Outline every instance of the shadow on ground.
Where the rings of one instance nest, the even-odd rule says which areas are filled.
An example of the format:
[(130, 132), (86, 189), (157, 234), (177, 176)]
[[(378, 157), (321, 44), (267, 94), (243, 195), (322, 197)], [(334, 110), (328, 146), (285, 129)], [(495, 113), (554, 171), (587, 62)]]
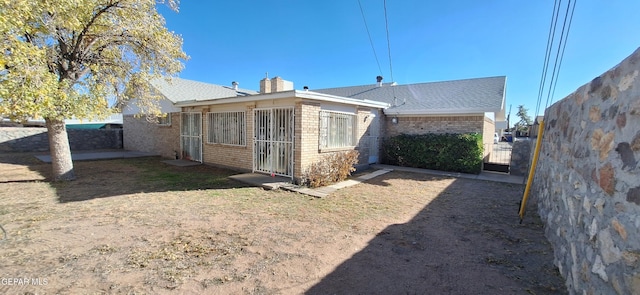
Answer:
[(55, 190), (60, 203), (80, 201), (130, 194), (156, 192), (197, 190), (210, 189), (226, 189), (247, 187), (242, 183), (228, 179), (228, 176), (238, 172), (204, 165), (185, 167), (174, 166), (162, 163), (162, 157), (151, 157), (124, 159), (89, 161), (75, 161), (74, 166), (76, 180), (68, 182), (51, 182), (51, 164), (43, 163), (34, 157), (35, 153), (1, 153), (0, 158), (0, 167), (3, 172), (0, 176), (0, 183), (23, 182), (47, 182)]
[[(341, 264), (331, 273), (310, 289), (305, 294), (556, 294), (566, 294), (564, 282), (553, 263), (553, 251), (544, 236), (543, 225), (535, 211), (535, 204), (528, 204), (526, 219), (519, 225), (518, 208), (523, 186), (464, 179), (458, 179), (454, 181), (407, 223), (391, 225), (378, 233), (366, 247)], [(397, 173), (391, 173), (368, 182), (372, 184), (384, 185), (395, 177), (402, 177)], [(424, 176), (425, 181), (436, 177)]]

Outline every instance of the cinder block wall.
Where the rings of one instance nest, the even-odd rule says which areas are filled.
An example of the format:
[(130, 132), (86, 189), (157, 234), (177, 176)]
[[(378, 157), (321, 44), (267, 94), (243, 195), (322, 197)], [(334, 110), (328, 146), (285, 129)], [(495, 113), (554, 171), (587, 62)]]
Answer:
[(555, 260), (571, 294), (640, 294), (640, 168), (638, 163), (640, 159), (640, 55), (640, 48), (620, 64), (582, 87), (572, 94), (548, 108), (545, 113), (545, 125), (540, 157), (532, 189), (532, 196), (538, 198), (540, 216), (546, 224), (545, 233), (554, 248)]
[(145, 118), (137, 118), (132, 115), (125, 115), (123, 118), (123, 145), (125, 150), (130, 150), (141, 151), (160, 154), (162, 156), (168, 158), (174, 158), (176, 150), (180, 154), (180, 113), (171, 113), (171, 126), (163, 126), (153, 123), (148, 122)]
[[(34, 127), (0, 127), (0, 152), (42, 152), (49, 151), (48, 133), (46, 128)], [(67, 129), (68, 137), (71, 151), (84, 150), (109, 149), (122, 149), (123, 145), (123, 131), (120, 129)]]
[(396, 125), (392, 121), (393, 116), (385, 116), (385, 137), (391, 137), (403, 134), (416, 134), (439, 133), (483, 133), (485, 124), (485, 116), (482, 114), (470, 116), (441, 116), (419, 117), (398, 117), (398, 121)]

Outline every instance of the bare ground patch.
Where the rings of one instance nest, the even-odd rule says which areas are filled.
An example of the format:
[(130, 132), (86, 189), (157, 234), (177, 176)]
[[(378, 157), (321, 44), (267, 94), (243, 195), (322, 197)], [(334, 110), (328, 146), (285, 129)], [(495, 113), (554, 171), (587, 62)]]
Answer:
[(451, 294), (565, 294), (566, 290), (552, 262), (552, 249), (544, 238), (542, 225), (531, 204), (523, 225), (518, 223), (517, 208), (523, 186), (394, 172), (353, 187), (344, 189), (327, 198), (317, 199), (294, 193), (246, 187), (225, 178), (232, 172), (207, 166), (177, 167), (165, 165), (157, 158), (80, 162), (75, 163), (79, 179), (69, 183), (50, 183), (46, 181), (49, 165), (30, 160), (30, 155), (2, 154), (0, 158), (0, 224), (7, 230), (8, 238), (0, 242), (0, 278), (40, 278), (40, 285), (0, 284), (0, 294), (36, 294), (161, 294), (165, 293), (200, 294), (328, 294), (387, 294), (410, 293)]

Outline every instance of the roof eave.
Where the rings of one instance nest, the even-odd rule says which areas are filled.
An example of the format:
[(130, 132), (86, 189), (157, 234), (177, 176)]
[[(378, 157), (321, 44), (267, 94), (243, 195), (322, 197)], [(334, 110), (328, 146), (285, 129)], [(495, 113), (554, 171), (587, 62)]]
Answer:
[(296, 91), (296, 97), (317, 100), (355, 105), (385, 109), (390, 107), (390, 104), (383, 102), (371, 100), (363, 99), (355, 99), (346, 97), (330, 95), (311, 91)]
[(508, 77), (504, 76), (504, 82), (502, 95), (501, 104), (500, 110), (496, 111), (495, 110), (495, 114), (496, 120), (502, 121), (506, 120), (506, 103), (507, 83), (507, 78)]
[(285, 91), (273, 93), (244, 96), (221, 98), (206, 100), (198, 100), (184, 101), (175, 103), (175, 106), (180, 107), (186, 107), (206, 105), (210, 105), (248, 102), (268, 100), (288, 98), (299, 98), (323, 101), (354, 105), (377, 108), (387, 108), (391, 105), (387, 103), (368, 100), (361, 100), (337, 96), (330, 95), (309, 91), (289, 90), (291, 91)]
[(487, 112), (499, 112), (499, 109), (481, 108), (465, 108), (463, 109), (423, 109), (401, 110), (385, 109), (384, 112), (387, 115), (446, 115), (479, 114), (483, 114)]

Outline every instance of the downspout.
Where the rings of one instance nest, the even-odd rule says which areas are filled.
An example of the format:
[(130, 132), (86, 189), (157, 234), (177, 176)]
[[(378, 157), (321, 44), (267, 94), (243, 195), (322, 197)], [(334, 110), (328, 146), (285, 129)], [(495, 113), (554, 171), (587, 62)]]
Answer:
[(544, 127), (544, 121), (541, 121), (539, 127), (537, 140), (534, 152), (534, 155), (529, 172), (527, 182), (524, 193), (523, 198), (520, 205), (519, 213), (520, 219), (520, 223), (522, 223), (524, 217), (526, 204), (527, 202), (530, 190), (532, 184), (537, 163), (539, 156), (542, 139)]

